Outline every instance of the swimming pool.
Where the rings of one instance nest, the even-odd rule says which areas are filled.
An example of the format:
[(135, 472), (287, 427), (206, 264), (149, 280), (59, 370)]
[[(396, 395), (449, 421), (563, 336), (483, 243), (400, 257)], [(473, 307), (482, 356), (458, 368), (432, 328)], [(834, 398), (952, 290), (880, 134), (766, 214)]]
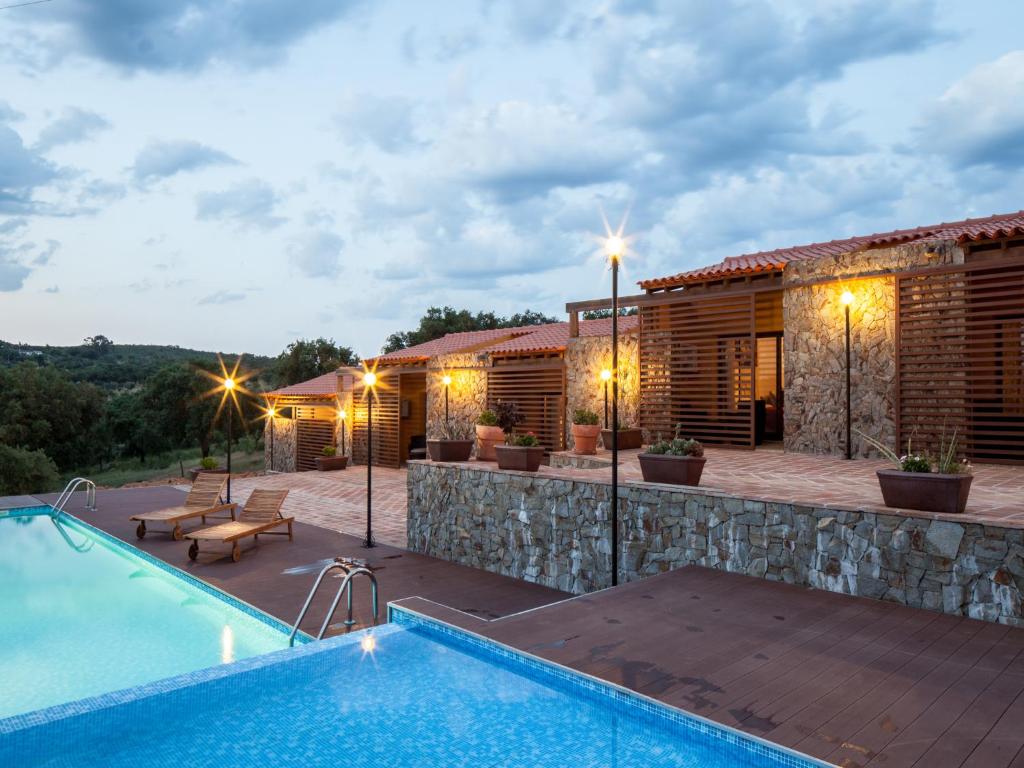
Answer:
[(619, 768), (808, 768), (825, 765), (679, 712), (647, 699), (401, 609), (393, 608), (387, 625), (144, 686), (138, 689), (0, 722), (0, 765), (43, 767), (214, 766), (221, 768), (264, 766), (416, 766), (421, 768), (599, 766)]
[(57, 521), (48, 507), (0, 511), (0, 718), (133, 686), (287, 647), (287, 628), (266, 615), (66, 514)]

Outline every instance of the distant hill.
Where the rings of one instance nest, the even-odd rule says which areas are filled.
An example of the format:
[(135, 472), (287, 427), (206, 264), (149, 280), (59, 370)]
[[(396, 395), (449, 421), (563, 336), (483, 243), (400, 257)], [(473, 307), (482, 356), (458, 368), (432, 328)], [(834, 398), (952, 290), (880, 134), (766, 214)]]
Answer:
[[(142, 382), (162, 367), (174, 363), (208, 361), (216, 361), (218, 353), (184, 348), (176, 346), (115, 344), (99, 335), (89, 343), (76, 346), (34, 346), (0, 341), (0, 367), (8, 367), (24, 361), (33, 361), (40, 365), (53, 366), (65, 372), (72, 380), (92, 383), (105, 389), (130, 389)], [(247, 370), (256, 369), (265, 372), (260, 378), (271, 378), (275, 358), (244, 354), (243, 365)], [(224, 354), (225, 364), (233, 363), (237, 356)]]

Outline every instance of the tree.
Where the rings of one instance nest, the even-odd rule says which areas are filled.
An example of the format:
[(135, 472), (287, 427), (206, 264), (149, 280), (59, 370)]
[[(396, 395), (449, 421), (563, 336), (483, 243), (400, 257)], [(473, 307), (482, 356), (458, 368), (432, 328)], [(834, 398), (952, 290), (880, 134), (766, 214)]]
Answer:
[(456, 310), (448, 305), (444, 307), (430, 307), (420, 321), (417, 329), (410, 331), (392, 333), (386, 341), (382, 351), (386, 353), (418, 345), (444, 336), (449, 333), (453, 333), (537, 325), (558, 322), (555, 318), (530, 310), (515, 314), (507, 318), (498, 316), (491, 312), (479, 312), (474, 314), (467, 310)]
[(113, 346), (114, 342), (104, 335), (98, 333), (98, 335), (87, 337), (83, 340), (86, 345), (99, 348), (105, 348)]
[(291, 343), (278, 358), (275, 366), (278, 379), (282, 386), (298, 383), (336, 370), (340, 367), (357, 365), (360, 359), (351, 348), (338, 345), (334, 340), (320, 337), (312, 340), (299, 339)]
[[(599, 310), (592, 310), (583, 312), (583, 320), (589, 320), (604, 319), (611, 318), (612, 314), (611, 309), (601, 309)], [(633, 316), (638, 314), (638, 307), (630, 307), (620, 308), (618, 313), (620, 317), (627, 316)]]
[(8, 495), (36, 493), (54, 490), (59, 486), (59, 477), (53, 461), (41, 450), (27, 450), (0, 444), (0, 495)]

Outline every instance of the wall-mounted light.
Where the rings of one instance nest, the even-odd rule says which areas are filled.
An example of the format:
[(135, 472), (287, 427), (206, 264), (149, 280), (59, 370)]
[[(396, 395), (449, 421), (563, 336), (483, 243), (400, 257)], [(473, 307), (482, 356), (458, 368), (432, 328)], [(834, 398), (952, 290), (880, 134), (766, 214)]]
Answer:
[(444, 387), (445, 405), (445, 419), (446, 425), (449, 421), (449, 392), (452, 381), (451, 375), (443, 375), (442, 382)]

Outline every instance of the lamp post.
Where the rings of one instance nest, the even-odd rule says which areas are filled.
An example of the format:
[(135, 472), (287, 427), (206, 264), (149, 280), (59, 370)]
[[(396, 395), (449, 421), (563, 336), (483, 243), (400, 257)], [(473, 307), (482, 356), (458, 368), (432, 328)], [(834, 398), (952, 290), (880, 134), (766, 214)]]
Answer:
[(375, 546), (372, 533), (372, 412), (374, 393), (373, 388), (377, 381), (376, 373), (367, 370), (363, 375), (364, 395), (367, 401), (367, 492), (366, 533), (363, 544), (367, 549)]
[(852, 423), (851, 410), (851, 336), (850, 307), (854, 299), (853, 295), (849, 290), (842, 292), (841, 301), (844, 307), (845, 325), (845, 413), (846, 429), (845, 458), (848, 460), (852, 459), (852, 450), (851, 427)]
[(609, 412), (609, 402), (608, 391), (609, 381), (612, 377), (612, 371), (608, 369), (603, 369), (600, 374), (604, 389), (604, 429), (608, 430)]
[(449, 391), (452, 380), (451, 376), (447, 374), (443, 376), (442, 382), (444, 386), (445, 402), (445, 423), (449, 423)]
[(269, 406), (267, 409), (267, 417), (270, 423), (270, 467), (271, 471), (274, 471), (274, 453), (275, 431), (275, 418), (277, 413), (275, 406)]
[(233, 401), (233, 392), (236, 386), (235, 379), (228, 377), (223, 380), (223, 385), (226, 393), (232, 402), (228, 405), (227, 442), (227, 447), (226, 466), (227, 472), (226, 503), (231, 504), (231, 469), (232, 447)]
[(342, 456), (346, 456), (346, 422), (347, 415), (344, 408), (339, 409), (338, 416), (341, 422), (341, 452)]
[(618, 489), (618, 361), (618, 279), (619, 263), (625, 249), (625, 243), (619, 235), (612, 235), (606, 239), (605, 247), (610, 263), (612, 274), (612, 362), (611, 375), (612, 393), (611, 414), (612, 456), (611, 479), (611, 514), (612, 586), (618, 585), (618, 505), (617, 501)]

